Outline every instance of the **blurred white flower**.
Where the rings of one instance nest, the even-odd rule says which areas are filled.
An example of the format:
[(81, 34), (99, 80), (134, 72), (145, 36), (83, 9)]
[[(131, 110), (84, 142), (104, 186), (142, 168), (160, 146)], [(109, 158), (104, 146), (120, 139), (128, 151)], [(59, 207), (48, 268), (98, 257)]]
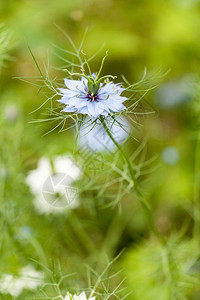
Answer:
[(15, 297), (17, 297), (22, 293), (23, 289), (34, 290), (38, 287), (42, 285), (44, 281), (43, 279), (44, 277), (42, 272), (38, 271), (37, 271), (30, 265), (23, 267), (20, 271), (18, 276), (15, 276), (11, 274), (3, 274), (1, 278), (0, 279), (0, 292), (4, 294), (9, 294)]
[[(116, 147), (106, 132), (102, 124), (96, 124), (94, 125), (91, 120), (87, 119), (86, 120), (83, 124), (80, 129), (80, 145), (82, 148), (85, 147), (89, 148), (92, 152), (112, 151), (116, 150)], [(123, 117), (119, 117), (115, 116), (115, 122), (112, 118), (107, 120), (107, 125), (111, 133), (116, 141), (120, 144), (124, 143), (126, 140), (130, 131), (130, 126), (127, 120)]]
[(87, 299), (87, 297), (85, 293), (86, 292), (83, 292), (79, 295), (73, 295), (69, 293), (68, 292), (64, 299), (65, 300), (95, 300), (95, 297), (92, 297)]
[(78, 206), (77, 194), (78, 192), (77, 188), (74, 187), (73, 184), (79, 178), (81, 174), (81, 170), (76, 164), (72, 158), (68, 156), (56, 156), (52, 162), (52, 166), (49, 158), (43, 157), (39, 160), (37, 169), (30, 172), (26, 179), (26, 182), (30, 188), (31, 192), (35, 195), (34, 204), (35, 208), (39, 213), (44, 214), (56, 214), (63, 213)]
[(188, 74), (179, 80), (175, 81), (171, 81), (167, 83), (164, 84), (156, 90), (155, 96), (155, 100), (158, 106), (162, 109), (170, 109), (176, 107), (181, 106), (186, 103), (193, 100), (196, 88), (195, 87), (195, 79), (192, 75)]
[(16, 121), (18, 118), (20, 114), (20, 112), (18, 106), (14, 103), (11, 103), (7, 104), (4, 110), (4, 117), (7, 121), (11, 123)]
[(3, 274), (1, 278), (0, 279), (0, 292), (4, 294), (9, 294), (16, 297), (20, 295), (24, 287), (22, 282), (18, 279), (16, 279), (13, 275), (9, 274)]
[(168, 147), (164, 148), (161, 154), (161, 157), (164, 163), (168, 165), (172, 165), (176, 164), (179, 160), (180, 159), (180, 155), (179, 150), (175, 147), (169, 146), (171, 147)]
[(26, 183), (27, 183), (32, 193), (36, 195), (41, 192), (44, 182), (52, 173), (51, 165), (49, 159), (45, 157), (43, 157), (39, 160), (38, 164), (37, 169), (30, 171), (30, 172), (26, 179)]
[(20, 280), (23, 281), (24, 287), (25, 289), (34, 290), (43, 283), (43, 277), (44, 279), (43, 273), (35, 270), (31, 265), (28, 265), (24, 267), (20, 270)]
[(7, 178), (9, 174), (8, 175), (8, 171), (4, 165), (0, 166), (0, 177), (4, 179), (6, 179)]

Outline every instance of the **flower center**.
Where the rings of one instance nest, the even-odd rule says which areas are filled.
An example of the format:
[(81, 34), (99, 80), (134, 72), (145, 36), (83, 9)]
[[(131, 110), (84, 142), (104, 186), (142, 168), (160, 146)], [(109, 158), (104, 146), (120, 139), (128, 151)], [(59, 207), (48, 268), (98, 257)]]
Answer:
[(87, 97), (89, 100), (89, 101), (93, 101), (91, 102), (98, 100), (98, 95), (93, 93), (89, 93), (88, 92)]

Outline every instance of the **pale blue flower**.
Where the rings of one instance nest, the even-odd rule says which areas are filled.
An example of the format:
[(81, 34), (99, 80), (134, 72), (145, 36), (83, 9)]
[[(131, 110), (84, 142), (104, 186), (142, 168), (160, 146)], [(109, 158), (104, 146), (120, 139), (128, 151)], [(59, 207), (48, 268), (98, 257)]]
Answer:
[(165, 84), (158, 88), (155, 94), (155, 100), (158, 106), (162, 109), (169, 109), (181, 106), (193, 100), (194, 99), (195, 83), (195, 78), (191, 75), (189, 74), (184, 76), (184, 77), (177, 81), (171, 81)]
[(161, 154), (161, 157), (164, 163), (168, 165), (172, 165), (176, 164), (179, 160), (180, 159), (180, 155), (179, 150), (175, 147), (170, 146), (165, 148), (164, 148)]
[[(113, 151), (117, 150), (115, 145), (105, 130), (102, 124), (93, 124), (95, 123), (87, 118), (86, 118), (80, 128), (80, 145), (83, 149), (87, 148), (92, 151), (95, 152), (109, 151)], [(108, 118), (106, 121), (107, 126), (113, 137), (116, 141), (119, 144), (123, 144), (127, 139), (129, 135), (130, 131), (130, 125), (127, 120), (123, 117), (116, 116), (114, 121), (112, 118)]]
[(81, 78), (81, 80), (76, 80), (64, 79), (67, 89), (61, 88), (58, 90), (62, 93), (62, 98), (57, 101), (67, 106), (61, 111), (66, 112), (76, 112), (79, 114), (86, 114), (95, 119), (101, 116), (101, 115), (106, 116), (109, 114), (117, 113), (127, 108), (122, 103), (128, 99), (126, 97), (122, 97), (121, 94), (124, 90), (120, 84), (114, 84), (112, 81), (107, 83), (101, 83), (93, 74), (89, 77), (86, 76)]

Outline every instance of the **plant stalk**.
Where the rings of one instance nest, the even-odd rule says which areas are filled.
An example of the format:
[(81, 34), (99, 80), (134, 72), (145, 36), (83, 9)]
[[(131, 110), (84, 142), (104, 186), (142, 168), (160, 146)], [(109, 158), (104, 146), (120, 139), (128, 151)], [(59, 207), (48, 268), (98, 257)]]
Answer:
[(117, 142), (114, 138), (106, 124), (105, 120), (102, 115), (100, 118), (99, 118), (105, 130), (108, 135), (120, 152), (122, 157), (127, 165), (131, 178), (133, 182), (133, 188), (142, 207), (147, 217), (152, 230), (159, 240), (160, 241), (164, 244), (164, 238), (158, 230), (154, 222), (152, 214), (152, 208), (144, 198), (138, 186), (137, 180), (136, 180), (131, 163), (127, 155), (123, 149)]
[(194, 213), (193, 211), (194, 217), (194, 225), (193, 234), (195, 238), (200, 239), (200, 197), (200, 131), (197, 136), (196, 149), (195, 148), (194, 174), (194, 178), (193, 195), (193, 199)]

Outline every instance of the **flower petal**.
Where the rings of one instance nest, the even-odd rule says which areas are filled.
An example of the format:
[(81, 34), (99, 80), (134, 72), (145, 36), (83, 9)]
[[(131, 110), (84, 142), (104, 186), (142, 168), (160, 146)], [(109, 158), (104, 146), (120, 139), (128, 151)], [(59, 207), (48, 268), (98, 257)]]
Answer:
[(79, 92), (78, 90), (74, 91), (72, 90), (59, 88), (58, 90), (62, 93), (64, 97), (68, 97), (68, 98), (76, 96)]
[(62, 99), (56, 101), (58, 102), (61, 103), (68, 105), (66, 104), (70, 104), (69, 103), (70, 98), (62, 97)]
[(120, 95), (124, 90), (125, 89), (121, 88), (119, 84), (115, 84), (112, 82), (110, 82), (106, 84), (99, 89), (99, 95), (106, 94), (110, 94), (108, 95), (113, 94)]
[(70, 106), (68, 106), (61, 111), (66, 112), (73, 112), (77, 111), (77, 108)]
[(102, 109), (98, 104), (98, 102), (92, 101), (94, 102), (89, 102), (87, 106), (88, 107), (88, 111), (91, 115), (92, 117), (96, 118), (101, 115), (103, 111)]
[(87, 104), (88, 100), (82, 99), (77, 97), (73, 97), (75, 98), (71, 98), (69, 101), (69, 105), (72, 106), (74, 106), (78, 108), (83, 108), (81, 107), (87, 106)]
[(85, 92), (85, 88), (84, 81), (82, 80), (76, 80), (64, 79), (65, 84), (69, 90), (83, 92)]
[(126, 109), (126, 108), (123, 104), (119, 103), (116, 102), (116, 103), (111, 104), (113, 103), (108, 104), (108, 108), (113, 112), (119, 112)]

